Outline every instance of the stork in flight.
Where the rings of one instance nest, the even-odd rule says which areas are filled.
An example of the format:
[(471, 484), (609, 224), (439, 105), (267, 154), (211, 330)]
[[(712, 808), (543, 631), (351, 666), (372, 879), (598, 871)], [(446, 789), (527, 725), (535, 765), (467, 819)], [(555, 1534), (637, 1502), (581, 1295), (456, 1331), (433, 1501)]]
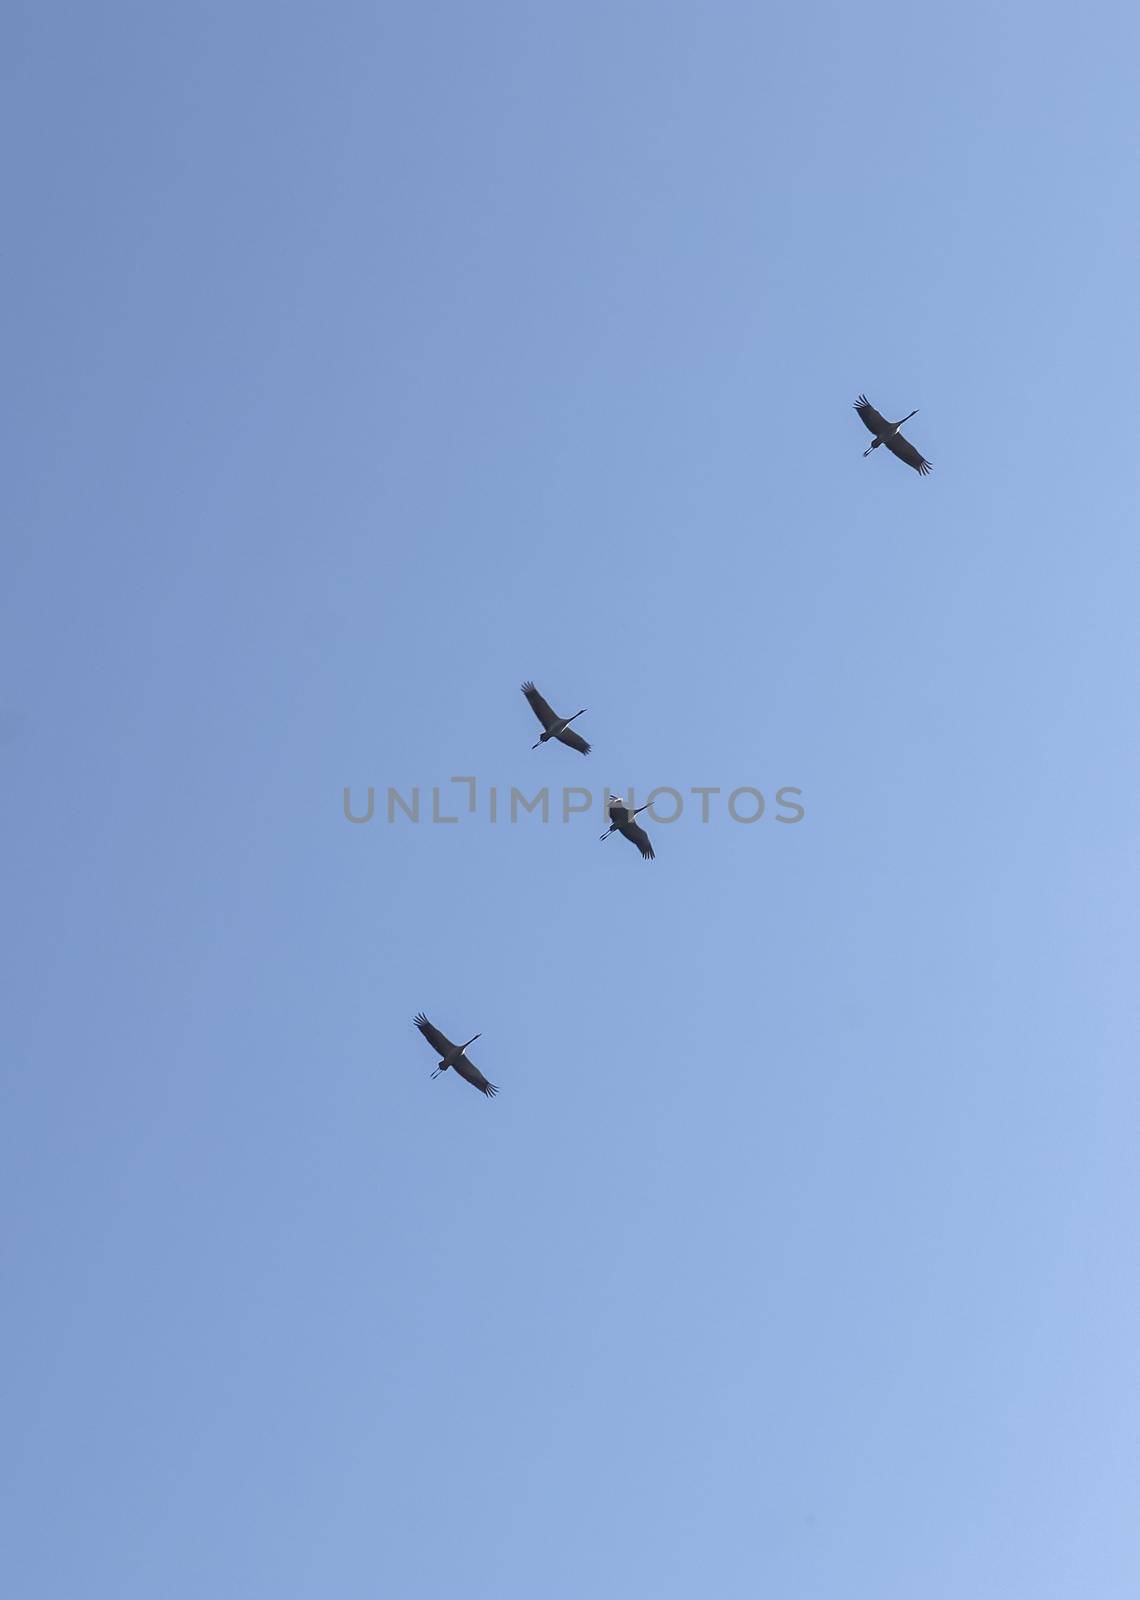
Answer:
[(921, 475), (927, 475), (933, 467), (900, 432), (902, 425), (917, 413), (917, 409), (896, 423), (889, 423), (867, 400), (866, 395), (861, 395), (854, 406), (867, 429), (875, 436), (873, 443), (863, 453), (865, 457), (881, 445), (885, 445), (894, 455), (913, 468)]
[(522, 690), (537, 718), (543, 725), (544, 730), (533, 749), (553, 738), (587, 756), (592, 748), (576, 731), (570, 728), (570, 723), (585, 713), (585, 707), (569, 718), (560, 718), (538, 691), (533, 682), (528, 681), (522, 684)]
[(642, 826), (633, 821), (633, 818), (648, 808), (648, 803), (631, 812), (628, 806), (617, 800), (611, 800), (607, 811), (611, 820), (610, 827), (600, 838), (604, 841), (613, 832), (619, 832), (636, 846), (645, 860), (655, 860), (654, 852), (647, 834)]
[(462, 1046), (455, 1045), (430, 1022), (422, 1012), (414, 1018), (414, 1024), (442, 1059), (431, 1076), (432, 1080), (450, 1067), (480, 1092), (491, 1098), (497, 1093), (497, 1087), (488, 1081), (466, 1056), (467, 1047), (482, 1035), (477, 1035)]

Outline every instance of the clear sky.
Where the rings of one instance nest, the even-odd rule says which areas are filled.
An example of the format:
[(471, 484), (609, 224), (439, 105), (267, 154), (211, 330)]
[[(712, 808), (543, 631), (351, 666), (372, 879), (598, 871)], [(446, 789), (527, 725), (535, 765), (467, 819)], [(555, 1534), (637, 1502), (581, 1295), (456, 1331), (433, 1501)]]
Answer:
[[(24, 4), (7, 7), (1, 68), (5, 193), (0, 755), (5, 867), (3, 1589), (21, 1600), (569, 1600), (629, 1597), (1132, 1600), (1140, 1590), (1140, 1248), (1137, 1241), (1140, 280), (1140, 29), (1133, 6), (757, 4)], [(653, 833), (652, 865), (589, 817), (490, 824), (485, 790), (550, 783), (725, 790)], [(491, 1102), (433, 1064), (410, 1018), (422, 1007), (501, 1087)], [(924, 480), (869, 442), (850, 404), (863, 390), (935, 463)], [(518, 684), (531, 676), (596, 749), (543, 748)], [(454, 825), (383, 821), (386, 787), (440, 786)], [(749, 784), (769, 800), (755, 826), (728, 820), (725, 793)], [(777, 787), (803, 789), (803, 822), (775, 821)], [(373, 784), (380, 815), (359, 827), (341, 809)], [(452, 774), (479, 782), (473, 816)]]

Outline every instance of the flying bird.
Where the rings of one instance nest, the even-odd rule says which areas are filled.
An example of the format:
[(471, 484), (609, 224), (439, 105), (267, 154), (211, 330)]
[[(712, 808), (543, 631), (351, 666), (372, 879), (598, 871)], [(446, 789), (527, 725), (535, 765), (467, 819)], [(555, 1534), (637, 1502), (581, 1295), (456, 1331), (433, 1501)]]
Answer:
[(569, 718), (560, 718), (538, 691), (533, 682), (528, 681), (522, 684), (522, 690), (537, 718), (543, 725), (544, 730), (533, 749), (553, 738), (587, 756), (592, 748), (576, 731), (570, 728), (570, 723), (585, 713), (585, 707)]
[(462, 1046), (455, 1045), (430, 1022), (421, 1012), (413, 1019), (416, 1026), (431, 1046), (443, 1058), (431, 1076), (432, 1080), (450, 1067), (480, 1092), (491, 1098), (497, 1093), (497, 1087), (489, 1081), (466, 1056), (467, 1047), (482, 1035), (477, 1035)]
[(645, 860), (655, 860), (654, 852), (648, 836), (643, 827), (632, 819), (648, 808), (648, 803), (633, 811), (620, 801), (611, 800), (608, 811), (611, 822), (610, 827), (600, 838), (604, 841), (612, 832), (619, 832), (636, 846)]
[(894, 455), (913, 468), (921, 475), (927, 475), (933, 467), (908, 440), (903, 437), (899, 431), (904, 423), (917, 413), (917, 409), (896, 423), (889, 423), (867, 400), (864, 394), (853, 405), (867, 429), (875, 436), (873, 443), (863, 453), (865, 457), (881, 445), (885, 445)]

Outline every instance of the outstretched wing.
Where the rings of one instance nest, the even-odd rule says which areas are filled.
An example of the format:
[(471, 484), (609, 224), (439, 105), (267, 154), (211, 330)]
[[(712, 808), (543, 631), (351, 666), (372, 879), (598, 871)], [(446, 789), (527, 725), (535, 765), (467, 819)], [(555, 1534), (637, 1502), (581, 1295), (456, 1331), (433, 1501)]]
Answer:
[(854, 408), (869, 431), (877, 437), (881, 435), (889, 426), (886, 420), (867, 400), (866, 395), (861, 395), (854, 404)]
[(656, 858), (648, 836), (644, 829), (634, 821), (630, 821), (619, 828), (623, 835), (636, 845), (644, 860), (652, 860)]
[(428, 1020), (424, 1014), (420, 1013), (414, 1019), (414, 1024), (433, 1048), (441, 1057), (445, 1057), (455, 1048), (451, 1041), (444, 1035)]
[(897, 434), (885, 441), (887, 448), (901, 460), (915, 469), (921, 475), (925, 475), (931, 472), (932, 466), (909, 441), (900, 434)]
[(454, 1070), (470, 1084), (488, 1097), (493, 1097), (497, 1092), (497, 1086), (489, 1082), (481, 1072), (465, 1056), (461, 1056), (454, 1066)]
[(533, 682), (528, 681), (523, 683), (522, 690), (536, 716), (546, 730), (559, 720), (547, 701), (541, 695), (537, 690)]
[(588, 755), (591, 750), (591, 745), (572, 728), (567, 728), (555, 736), (559, 741), (584, 755)]

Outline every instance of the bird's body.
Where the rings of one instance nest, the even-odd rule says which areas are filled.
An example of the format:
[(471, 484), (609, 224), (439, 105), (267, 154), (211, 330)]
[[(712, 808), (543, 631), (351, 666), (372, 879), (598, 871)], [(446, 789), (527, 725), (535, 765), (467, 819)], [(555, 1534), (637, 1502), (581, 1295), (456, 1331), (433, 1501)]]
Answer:
[(653, 848), (645, 830), (633, 820), (641, 811), (648, 809), (648, 804), (633, 811), (620, 801), (611, 801), (608, 810), (610, 826), (606, 833), (600, 836), (603, 841), (610, 833), (619, 832), (637, 847), (643, 859), (648, 860), (655, 859)]
[(864, 452), (865, 457), (881, 445), (885, 445), (893, 454), (916, 470), (921, 475), (927, 475), (933, 467), (909, 441), (901, 435), (900, 429), (917, 411), (913, 411), (898, 422), (890, 423), (868, 402), (865, 395), (861, 395), (854, 406), (867, 429), (875, 436), (874, 441)]
[(591, 752), (591, 746), (569, 725), (586, 712), (584, 707), (571, 717), (563, 718), (557, 715), (536, 688), (533, 682), (527, 681), (522, 686), (522, 691), (544, 730), (534, 748), (554, 738), (585, 756)]
[(452, 1068), (471, 1085), (488, 1097), (493, 1097), (497, 1092), (497, 1087), (489, 1081), (465, 1055), (467, 1046), (482, 1035), (477, 1035), (462, 1046), (455, 1045), (421, 1013), (414, 1018), (414, 1024), (441, 1058), (440, 1063), (432, 1074), (433, 1078)]

